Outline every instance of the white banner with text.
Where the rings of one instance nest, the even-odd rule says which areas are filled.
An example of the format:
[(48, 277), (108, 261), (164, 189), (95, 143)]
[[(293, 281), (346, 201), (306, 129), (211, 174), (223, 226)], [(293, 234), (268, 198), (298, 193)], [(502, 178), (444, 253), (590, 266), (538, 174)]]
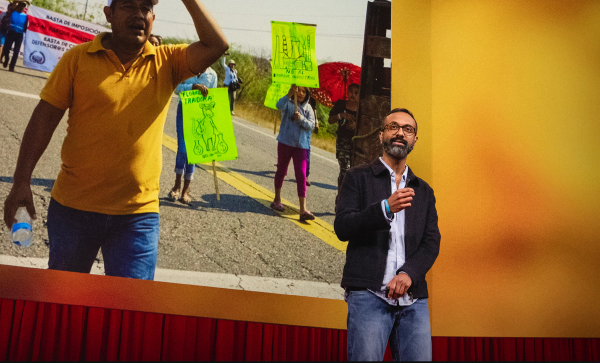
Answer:
[(26, 35), (24, 50), (24, 65), (29, 68), (47, 72), (52, 72), (52, 71), (64, 53), (76, 45), (93, 40), (95, 36), (104, 31), (108, 31), (108, 29), (100, 25), (94, 24), (78, 19), (73, 18), (35, 6), (31, 6), (28, 11), (29, 23)]

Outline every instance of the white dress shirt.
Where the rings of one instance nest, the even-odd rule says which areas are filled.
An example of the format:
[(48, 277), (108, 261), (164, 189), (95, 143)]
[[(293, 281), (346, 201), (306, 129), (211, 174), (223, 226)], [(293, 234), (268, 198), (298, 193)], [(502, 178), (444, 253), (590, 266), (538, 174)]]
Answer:
[[(413, 299), (408, 293), (397, 299), (393, 299), (387, 298), (384, 291), (391, 280), (396, 276), (396, 272), (405, 262), (405, 211), (402, 210), (394, 214), (393, 218), (389, 219), (386, 212), (385, 202), (381, 201), (382, 212), (390, 225), (389, 240), (389, 246), (385, 272), (380, 291), (370, 291), (387, 302), (388, 304), (398, 306), (407, 306), (412, 304), (418, 299)], [(390, 178), (392, 194), (398, 190), (404, 188), (406, 184), (408, 171), (408, 166), (406, 166), (399, 184), (397, 188), (396, 181), (396, 173), (380, 157), (380, 160), (390, 173)]]

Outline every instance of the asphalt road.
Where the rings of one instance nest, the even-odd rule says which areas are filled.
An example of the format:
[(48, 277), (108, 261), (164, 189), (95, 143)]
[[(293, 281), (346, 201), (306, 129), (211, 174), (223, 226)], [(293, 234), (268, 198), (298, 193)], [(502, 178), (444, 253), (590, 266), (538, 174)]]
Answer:
[[(174, 181), (175, 153), (163, 146), (163, 170), (161, 175), (160, 224), (158, 268), (278, 278), (339, 284), (346, 254), (325, 243), (314, 235), (276, 214), (268, 208), (228, 184), (220, 182), (221, 200), (217, 202), (212, 174), (197, 168), (192, 185), (192, 202), (190, 206), (170, 202), (165, 198)], [(48, 75), (18, 66), (14, 74), (0, 68), (0, 211), (12, 184), (12, 179), (22, 136), (30, 116), (39, 101), (26, 95), (39, 95)], [(0, 227), (0, 254), (22, 258), (48, 258), (48, 238), (45, 224), (51, 188), (60, 168), (60, 150), (67, 128), (65, 115), (33, 174), (32, 185), (38, 218), (34, 225), (34, 240), (31, 247), (21, 248), (11, 243), (9, 230), (3, 223)], [(237, 160), (221, 162), (227, 167), (265, 188), (272, 190), (276, 159), (276, 142), (272, 131), (234, 116), (234, 126), (239, 156)], [(338, 168), (334, 154), (313, 147), (310, 179), (313, 185), (308, 188), (308, 209), (328, 223), (333, 224)], [(293, 168), (291, 164), (283, 189), (283, 198), (298, 204)], [(175, 139), (175, 119), (177, 100), (176, 96), (171, 104), (164, 132)], [(1, 92), (2, 90), (23, 93), (18, 95)]]

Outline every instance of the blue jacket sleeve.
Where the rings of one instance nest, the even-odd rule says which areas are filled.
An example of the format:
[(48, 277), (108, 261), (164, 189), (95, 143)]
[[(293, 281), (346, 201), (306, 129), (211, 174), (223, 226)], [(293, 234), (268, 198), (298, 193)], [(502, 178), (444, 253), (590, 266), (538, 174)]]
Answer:
[(217, 73), (213, 74), (212, 75), (210, 85), (206, 86), (209, 88), (217, 88), (218, 84), (218, 78), (216, 74)]
[(308, 118), (305, 118), (302, 112), (300, 112), (300, 119), (296, 121), (295, 122), (302, 128), (306, 130), (312, 130), (315, 126), (315, 120), (314, 113), (311, 106), (307, 104)]
[(192, 87), (194, 83), (194, 81), (196, 77), (192, 77), (179, 84), (176, 88), (174, 92), (175, 94), (179, 95), (181, 92), (188, 91), (192, 90)]
[(288, 102), (288, 96), (286, 95), (279, 99), (276, 104), (276, 108), (281, 111), (283, 111), (285, 107)]
[(225, 57), (222, 57), (222, 65), (224, 68), (225, 72), (224, 85), (227, 86), (228, 86), (231, 81), (231, 69), (227, 66)]

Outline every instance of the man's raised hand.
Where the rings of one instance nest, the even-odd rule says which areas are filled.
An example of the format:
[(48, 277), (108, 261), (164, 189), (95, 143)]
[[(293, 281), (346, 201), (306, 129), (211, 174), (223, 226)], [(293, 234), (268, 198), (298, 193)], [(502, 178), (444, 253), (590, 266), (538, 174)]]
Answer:
[(388, 198), (388, 202), (390, 209), (392, 213), (396, 213), (407, 208), (411, 206), (412, 199), (415, 194), (413, 188), (402, 188), (404, 189), (399, 189), (395, 192)]

